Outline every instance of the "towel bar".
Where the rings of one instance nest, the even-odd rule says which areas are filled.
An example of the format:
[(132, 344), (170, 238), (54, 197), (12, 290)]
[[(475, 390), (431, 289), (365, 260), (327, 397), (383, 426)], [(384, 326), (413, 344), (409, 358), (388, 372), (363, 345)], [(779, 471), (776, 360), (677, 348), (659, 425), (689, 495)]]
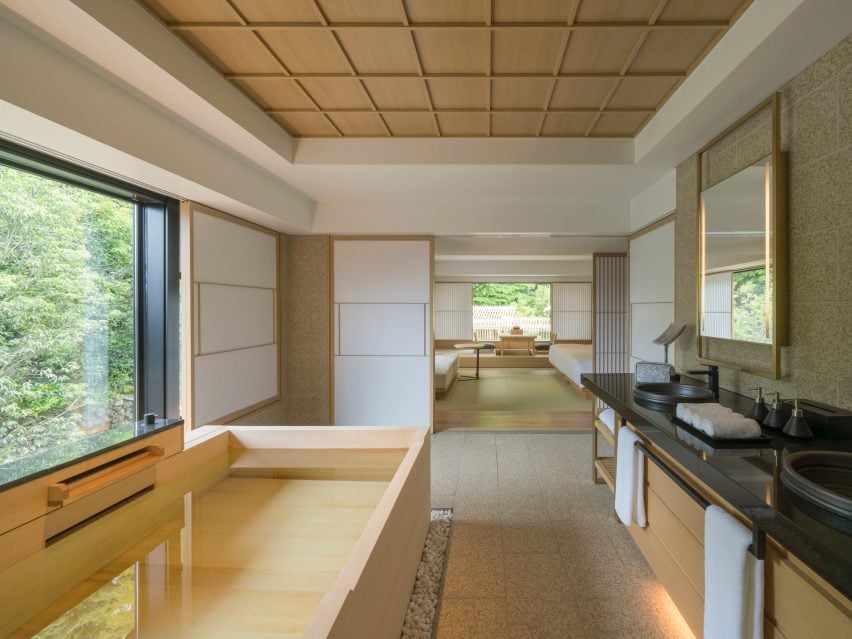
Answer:
[[(660, 457), (655, 453), (649, 449), (641, 442), (637, 441), (633, 445), (640, 450), (665, 474), (680, 487), (697, 503), (705, 510), (712, 503), (681, 477)], [(752, 527), (753, 541), (748, 550), (759, 560), (764, 559), (765, 553), (765, 533), (756, 522), (752, 522)]]

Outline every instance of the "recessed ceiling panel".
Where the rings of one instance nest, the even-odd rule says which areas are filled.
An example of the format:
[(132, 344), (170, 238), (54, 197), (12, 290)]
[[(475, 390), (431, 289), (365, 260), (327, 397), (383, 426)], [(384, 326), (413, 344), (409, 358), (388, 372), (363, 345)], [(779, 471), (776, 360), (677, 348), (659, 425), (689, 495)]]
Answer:
[(330, 32), (314, 29), (291, 29), (282, 31), (270, 30), (265, 30), (261, 32), (264, 39), (287, 67), (290, 73), (298, 74), (309, 73), (329, 73), (346, 74), (350, 72), (351, 68), (341, 49)]
[(430, 105), (429, 96), (426, 86), (426, 81), (418, 78), (367, 78), (362, 81), (379, 109), (428, 109)]
[(183, 33), (186, 40), (200, 53), (218, 69), (224, 73), (273, 73), (281, 71), (281, 67), (275, 58), (259, 39), (255, 35), (248, 31), (212, 30), (200, 30)]
[(362, 85), (360, 79), (324, 78), (305, 78), (299, 81), (304, 89), (322, 109), (372, 109), (372, 103), (369, 96)]
[(252, 99), (266, 109), (284, 109), (289, 108), (312, 109), (314, 105), (310, 98), (295, 80), (283, 78), (256, 78), (252, 79), (240, 80), (235, 81)]
[(517, 31), (503, 30), (498, 30), (494, 32), (493, 58), (492, 62), (493, 70), (496, 74), (515, 73), (538, 73), (545, 74), (553, 72), (564, 35), (560, 30), (542, 30), (526, 29)]
[[(318, 4), (329, 21), (346, 23), (359, 22), (401, 22), (403, 18), (402, 0), (317, 0)], [(283, 0), (284, 4), (290, 0)]]
[(582, 108), (600, 108), (618, 80), (614, 78), (564, 78), (557, 81), (549, 106), (551, 109)]
[(749, 0), (278, 0), (136, 0), (295, 136), (602, 136), (635, 136), (744, 10)]
[(301, 137), (340, 137), (338, 131), (324, 113), (316, 112), (287, 113), (283, 114), (277, 113), (273, 115), (273, 118), (283, 125), (291, 134)]
[(722, 34), (721, 29), (680, 29), (653, 32), (648, 36), (630, 67), (632, 72), (651, 72), (655, 71), (670, 72), (686, 72), (704, 56), (709, 49), (714, 39)]
[(419, 69), (419, 62), (410, 33), (405, 30), (356, 29), (339, 31), (338, 37), (358, 73), (367, 75), (380, 73), (395, 74), (416, 74)]
[(572, 32), (569, 38), (561, 69), (563, 73), (581, 74), (586, 73), (619, 73), (627, 63), (630, 55), (642, 34), (642, 29), (622, 29), (616, 30), (594, 29), (586, 29)]
[(375, 113), (357, 112), (333, 112), (328, 114), (330, 118), (344, 136), (353, 137), (370, 137), (385, 136), (389, 135), (387, 128), (379, 115)]
[(543, 111), (539, 113), (496, 113), (492, 114), (492, 129), (491, 133), (493, 136), (530, 137), (536, 136), (541, 125), (544, 115)]
[(651, 18), (655, 8), (661, 0), (593, 0), (580, 3), (575, 22), (581, 23), (586, 22), (642, 22), (647, 23)]
[(542, 134), (546, 135), (568, 137), (583, 137), (597, 115), (592, 113), (548, 113), (545, 119)]
[(435, 78), (427, 81), (434, 105), (436, 109), (486, 109), (489, 101), (489, 81), (485, 79), (453, 78)]
[(478, 136), (488, 136), (490, 128), (488, 114), (482, 113), (465, 113), (452, 112), (448, 113), (438, 113), (439, 124), (442, 135), (448, 135), (465, 137)]
[(473, 22), (483, 24), (488, 18), (488, 2), (483, 0), (406, 0), (409, 18), (413, 22), (428, 22), (432, 23), (449, 22)]
[[(320, 12), (313, 0), (288, 0), (283, 2), (279, 0), (231, 0), (246, 20), (260, 22), (321, 22)], [(180, 3), (185, 0), (172, 0)], [(199, 0), (205, 3), (209, 0)]]
[(498, 109), (513, 109), (522, 108), (543, 110), (552, 84), (555, 80), (542, 78), (514, 78), (510, 79), (493, 79), (492, 102), (492, 107)]
[(424, 72), (432, 74), (461, 73), (475, 73), (484, 74), (488, 72), (489, 64), (489, 33), (483, 30), (439, 30), (423, 30), (416, 33), (416, 40)]
[(415, 113), (389, 112), (384, 114), (384, 118), (393, 136), (427, 136), (431, 137), (439, 135), (435, 116), (430, 113)]

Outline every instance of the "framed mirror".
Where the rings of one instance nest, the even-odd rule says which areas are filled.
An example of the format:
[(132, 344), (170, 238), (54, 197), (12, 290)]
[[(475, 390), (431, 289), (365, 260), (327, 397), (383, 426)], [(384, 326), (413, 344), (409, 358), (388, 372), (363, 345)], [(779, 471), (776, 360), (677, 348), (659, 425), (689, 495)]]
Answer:
[[(727, 362), (707, 357), (713, 339), (766, 345), (771, 352), (771, 361), (747, 372), (775, 378), (780, 377), (780, 347), (786, 343), (787, 259), (786, 188), (786, 155), (779, 150), (778, 97), (774, 96), (699, 152), (698, 269), (698, 355), (702, 362), (723, 365)], [(707, 188), (702, 188), (701, 157), (710, 147), (757, 111), (771, 108), (772, 152), (765, 157)], [(712, 349), (723, 352), (727, 349)]]

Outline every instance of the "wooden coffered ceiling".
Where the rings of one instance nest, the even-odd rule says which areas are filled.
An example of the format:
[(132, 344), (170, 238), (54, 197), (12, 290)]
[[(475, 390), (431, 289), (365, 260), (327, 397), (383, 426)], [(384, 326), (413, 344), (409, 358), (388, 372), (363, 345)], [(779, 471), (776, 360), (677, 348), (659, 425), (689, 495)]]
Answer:
[(738, 0), (138, 0), (295, 137), (480, 137), (634, 137), (752, 1)]

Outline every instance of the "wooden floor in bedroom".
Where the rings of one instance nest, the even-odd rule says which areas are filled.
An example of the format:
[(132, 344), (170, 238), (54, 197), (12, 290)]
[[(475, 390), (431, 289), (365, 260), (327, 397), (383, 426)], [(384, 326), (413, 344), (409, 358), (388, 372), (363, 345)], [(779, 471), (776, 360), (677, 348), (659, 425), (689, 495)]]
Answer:
[[(448, 392), (435, 400), (434, 424), (436, 432), (451, 431), (516, 432), (541, 431), (589, 431), (592, 427), (592, 403), (568, 384), (552, 369), (485, 369), (480, 371), (480, 380), (456, 380)], [(474, 370), (462, 369), (460, 375), (473, 375)]]

